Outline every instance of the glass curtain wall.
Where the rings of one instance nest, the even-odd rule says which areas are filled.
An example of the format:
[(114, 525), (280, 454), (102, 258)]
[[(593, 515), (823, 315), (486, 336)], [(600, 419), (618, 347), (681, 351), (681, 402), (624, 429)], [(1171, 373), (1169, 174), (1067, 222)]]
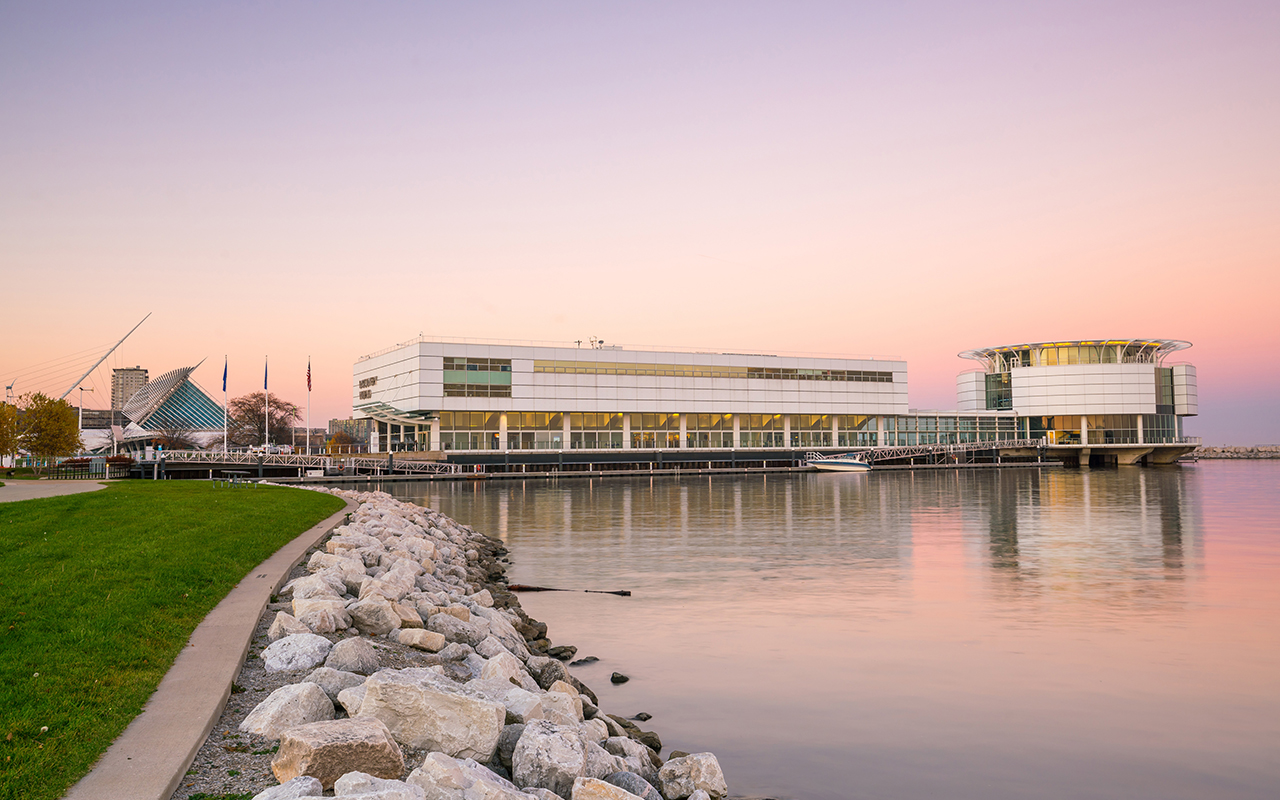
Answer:
[(500, 412), (440, 412), (440, 434), (442, 450), (499, 450), (499, 430)]
[(623, 445), (623, 415), (619, 413), (570, 413), (570, 449), (621, 449)]
[(795, 414), (791, 418), (790, 446), (794, 448), (819, 447), (831, 447), (831, 415), (811, 415)]
[(564, 448), (564, 413), (526, 412), (507, 412), (507, 450), (558, 450)]
[(838, 420), (838, 447), (871, 447), (877, 444), (874, 417), (859, 415), (839, 415)]
[(689, 414), (685, 416), (686, 424), (686, 446), (690, 448), (706, 448), (729, 449), (733, 447), (733, 414)]
[(631, 449), (647, 449), (666, 448), (675, 449), (679, 447), (680, 415), (675, 413), (631, 413), (630, 418)]
[(745, 448), (784, 447), (784, 427), (783, 414), (775, 415), (739, 415), (739, 446)]

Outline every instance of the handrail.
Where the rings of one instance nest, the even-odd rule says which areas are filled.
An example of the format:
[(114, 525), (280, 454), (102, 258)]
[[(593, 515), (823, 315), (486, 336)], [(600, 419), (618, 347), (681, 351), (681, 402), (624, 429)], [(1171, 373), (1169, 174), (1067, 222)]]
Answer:
[(1042, 437), (1037, 439), (995, 440), (972, 442), (902, 446), (854, 448), (839, 454), (823, 454), (815, 452), (808, 452), (804, 460), (808, 463), (838, 458), (849, 455), (865, 456), (871, 460), (887, 460), (922, 455), (946, 454), (960, 452), (1002, 449), (1029, 449), (1042, 447), (1045, 441)]

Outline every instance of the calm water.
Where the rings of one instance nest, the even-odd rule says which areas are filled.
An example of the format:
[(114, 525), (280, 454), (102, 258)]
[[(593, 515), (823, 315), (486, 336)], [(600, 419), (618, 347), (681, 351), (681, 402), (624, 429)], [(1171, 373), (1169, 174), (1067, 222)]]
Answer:
[[(512, 581), (558, 587), (633, 590), (632, 598), (576, 593), (522, 595), (527, 611), (550, 625), (552, 638), (602, 660), (574, 671), (597, 691), (606, 710), (628, 715), (647, 710), (668, 748), (714, 751), (724, 767), (732, 793), (795, 798), (1275, 798), (1280, 790), (1280, 463), (1203, 462), (1195, 466), (1159, 469), (882, 472), (862, 475), (751, 476), (389, 485), (400, 497), (425, 503), (508, 542), (513, 555)], [(607, 678), (615, 669), (633, 678), (617, 688)]]

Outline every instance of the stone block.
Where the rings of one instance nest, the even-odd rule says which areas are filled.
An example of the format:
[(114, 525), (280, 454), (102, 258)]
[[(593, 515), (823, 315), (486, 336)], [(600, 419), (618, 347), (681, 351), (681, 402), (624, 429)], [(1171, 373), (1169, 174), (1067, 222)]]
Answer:
[(252, 733), (271, 739), (279, 739), (282, 733), (295, 726), (322, 720), (331, 720), (334, 715), (334, 706), (323, 689), (314, 683), (306, 682), (297, 684), (288, 684), (273, 692), (263, 701), (254, 708), (239, 726), (239, 731)]
[(281, 738), (279, 749), (272, 763), (272, 770), (278, 780), (285, 781), (301, 775), (309, 775), (319, 780), (325, 788), (330, 788), (341, 777), (351, 772), (361, 772), (379, 778), (398, 778), (404, 771), (403, 753), (386, 728), (379, 720), (362, 718), (316, 722), (292, 727)]

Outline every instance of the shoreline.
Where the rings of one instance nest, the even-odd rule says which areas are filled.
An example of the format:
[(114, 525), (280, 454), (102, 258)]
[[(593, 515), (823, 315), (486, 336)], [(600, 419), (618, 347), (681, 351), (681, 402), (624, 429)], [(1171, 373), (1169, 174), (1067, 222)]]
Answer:
[[(476, 795), (511, 800), (643, 797), (652, 800), (726, 796), (725, 781), (713, 754), (668, 753), (663, 760), (660, 736), (599, 708), (594, 692), (568, 670), (576, 648), (552, 645), (545, 624), (528, 617), (506, 585), (507, 550), (503, 544), (436, 511), (396, 500), (384, 493), (305, 486), (354, 501), (356, 511), (307, 553), (260, 618), (230, 699), (170, 800), (185, 800), (193, 795), (235, 793), (270, 800), (278, 782), (311, 780), (305, 774), (325, 774), (330, 789), (333, 769), (349, 771), (341, 756), (317, 757), (295, 777), (287, 761), (298, 745), (290, 730), (382, 725), (398, 751), (401, 770), (382, 766), (380, 788), (433, 797), (464, 797), (440, 783), (461, 769)], [(297, 643), (323, 651), (273, 671), (274, 652)], [(424, 710), (445, 719), (433, 729), (419, 718)], [(343, 661), (357, 650), (365, 657), (360, 665)], [(299, 703), (312, 709), (298, 716)]]

